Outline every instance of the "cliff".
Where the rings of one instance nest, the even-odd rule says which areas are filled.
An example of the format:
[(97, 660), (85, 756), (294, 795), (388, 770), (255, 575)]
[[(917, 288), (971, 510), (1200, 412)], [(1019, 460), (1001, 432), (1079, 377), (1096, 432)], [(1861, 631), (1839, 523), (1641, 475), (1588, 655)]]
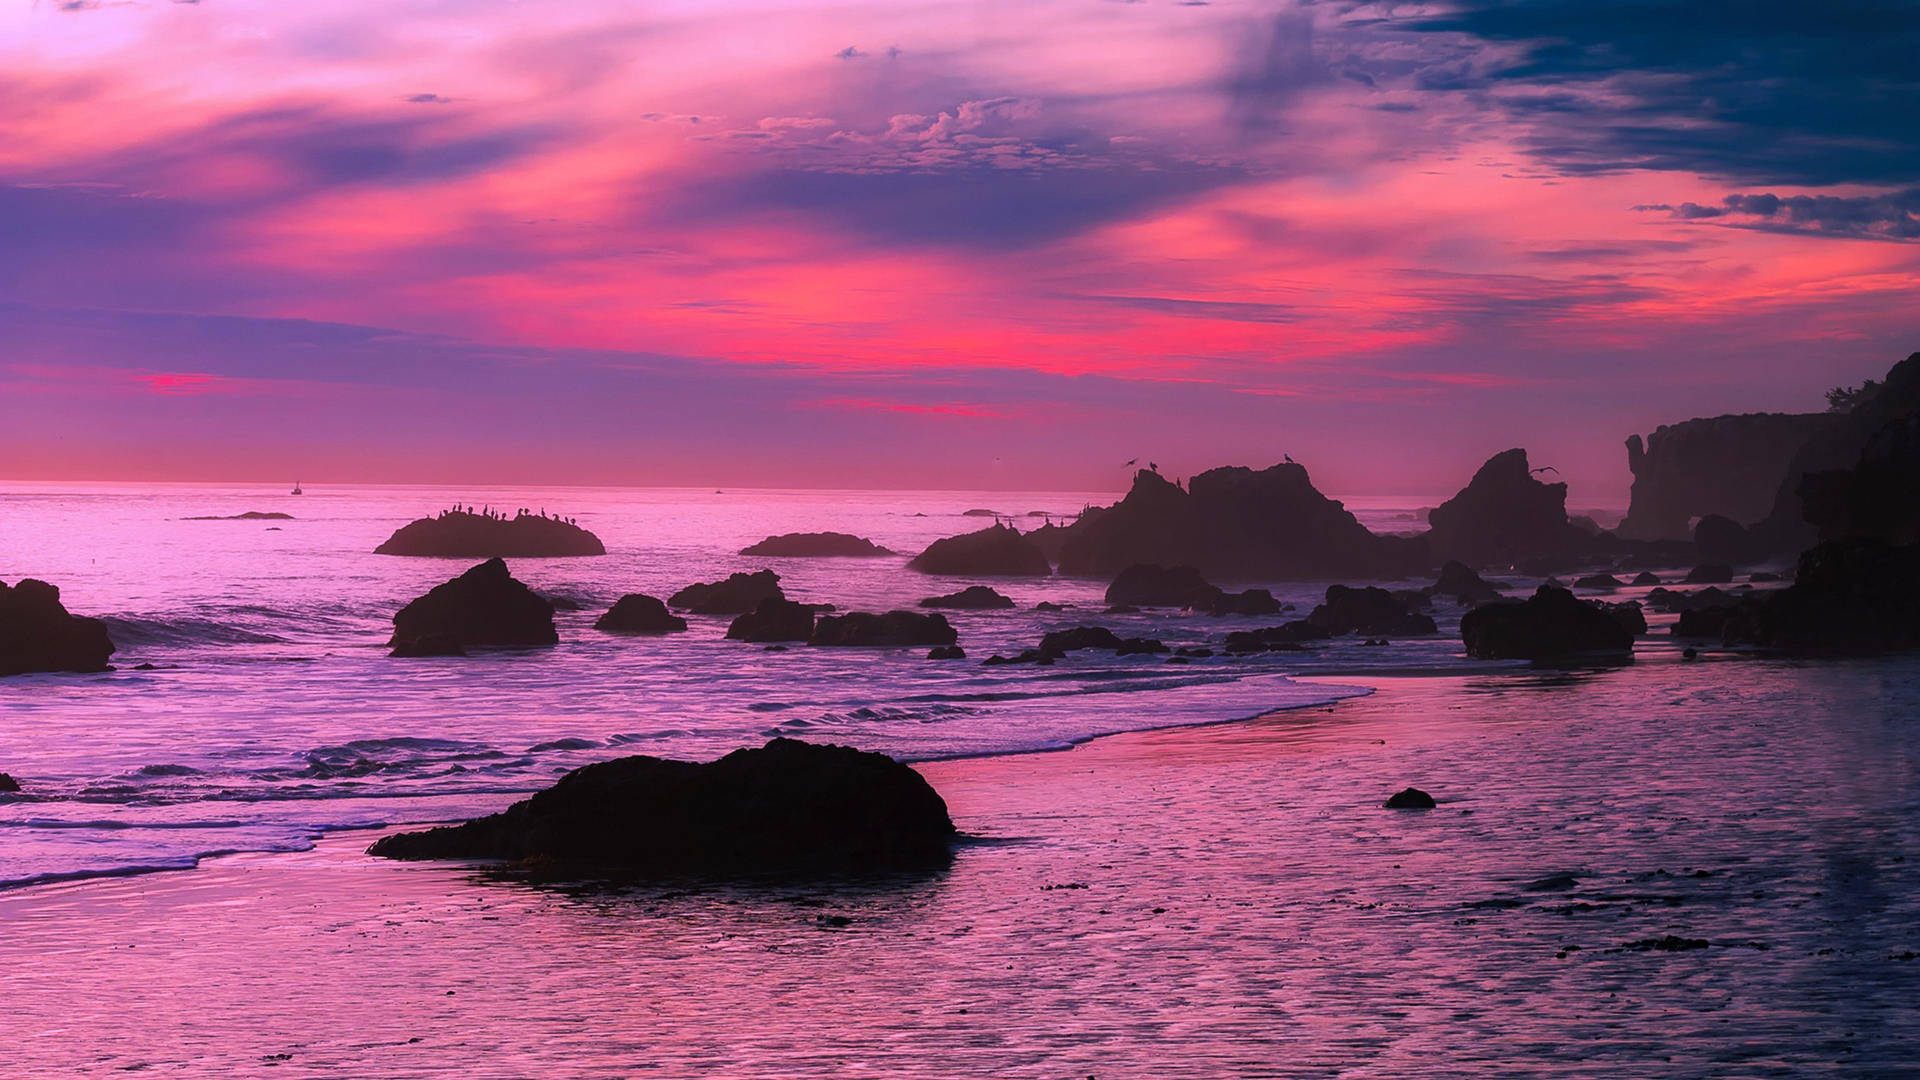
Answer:
[(1679, 540), (1689, 538), (1692, 521), (1715, 514), (1747, 525), (1769, 514), (1794, 454), (1815, 435), (1836, 422), (1831, 414), (1758, 413), (1699, 418), (1659, 427), (1643, 442), (1637, 433), (1626, 441), (1629, 467), (1634, 477), (1629, 511), (1616, 533), (1624, 538), (1643, 540)]

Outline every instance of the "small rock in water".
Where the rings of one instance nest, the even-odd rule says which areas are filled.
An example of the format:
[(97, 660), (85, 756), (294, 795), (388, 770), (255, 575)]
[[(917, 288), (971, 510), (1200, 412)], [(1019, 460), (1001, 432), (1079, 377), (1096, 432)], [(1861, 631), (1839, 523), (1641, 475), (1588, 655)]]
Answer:
[(16, 793), (20, 791), (20, 786), (18, 782), (8, 774), (4, 773), (0, 773), (0, 793)]
[(1388, 809), (1432, 809), (1436, 807), (1436, 802), (1430, 794), (1420, 789), (1409, 787), (1389, 797), (1384, 804)]
[(951, 646), (942, 646), (931, 649), (927, 655), (927, 660), (941, 660), (964, 659), (966, 655), (964, 649), (956, 645)]

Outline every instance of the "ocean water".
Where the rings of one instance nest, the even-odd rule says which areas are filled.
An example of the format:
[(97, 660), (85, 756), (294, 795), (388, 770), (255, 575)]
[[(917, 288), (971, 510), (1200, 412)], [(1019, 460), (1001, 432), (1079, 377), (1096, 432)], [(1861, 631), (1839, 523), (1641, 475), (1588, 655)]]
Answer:
[[(980, 666), (980, 658), (1032, 646), (1046, 630), (1092, 622), (1177, 645), (1218, 645), (1228, 630), (1279, 621), (1160, 613), (1103, 617), (1102, 582), (1065, 579), (993, 582), (1018, 602), (1013, 612), (949, 612), (970, 659), (934, 664), (920, 650), (795, 648), (782, 652), (722, 639), (727, 619), (692, 617), (690, 632), (651, 639), (595, 632), (593, 619), (626, 591), (660, 595), (740, 569), (775, 568), (791, 597), (862, 611), (905, 607), (972, 582), (907, 572), (904, 562), (931, 540), (984, 526), (968, 509), (1069, 515), (1112, 494), (313, 487), (304, 495), (242, 486), (0, 484), (0, 581), (35, 576), (57, 584), (70, 611), (106, 619), (119, 648), (111, 674), (27, 676), (0, 681), (0, 764), (26, 791), (0, 800), (0, 889), (70, 877), (187, 867), (214, 853), (304, 850), (328, 830), (463, 817), (494, 810), (586, 762), (632, 753), (705, 758), (779, 735), (838, 742), (918, 760), (1062, 747), (1103, 733), (1239, 719), (1365, 692), (1360, 684), (1301, 685), (1288, 676), (1484, 669), (1459, 655), (1456, 612), (1442, 605), (1443, 634), (1378, 649), (1343, 640), (1310, 652), (1168, 664), (1164, 658), (1083, 653), (1052, 668)], [(398, 660), (385, 655), (393, 611), (472, 562), (372, 555), (394, 528), (454, 502), (572, 515), (606, 542), (607, 557), (510, 560), (514, 574), (538, 590), (578, 601), (584, 610), (560, 613), (557, 649), (456, 659)], [(736, 552), (771, 533), (831, 529), (859, 534), (903, 553), (887, 559), (747, 559)], [(1379, 532), (1417, 528), (1417, 509), (1437, 498), (1355, 500), (1354, 509)], [(1325, 583), (1263, 583), (1306, 613)], [(293, 520), (191, 520), (249, 511), (292, 513)], [(1040, 599), (1075, 605), (1061, 614), (1032, 611)]]

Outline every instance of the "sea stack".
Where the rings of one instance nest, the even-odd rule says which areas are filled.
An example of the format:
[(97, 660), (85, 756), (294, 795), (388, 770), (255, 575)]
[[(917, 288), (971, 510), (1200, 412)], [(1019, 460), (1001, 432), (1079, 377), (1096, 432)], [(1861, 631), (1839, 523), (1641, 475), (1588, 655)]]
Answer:
[(116, 649), (104, 624), (96, 619), (71, 615), (63, 606), (57, 586), (35, 579), (24, 579), (10, 588), (0, 581), (0, 676), (58, 672), (92, 673), (109, 670), (108, 659)]
[(463, 509), (447, 511), (435, 517), (419, 519), (401, 528), (375, 549), (377, 555), (480, 558), (520, 558), (598, 556), (607, 554), (603, 543), (592, 533), (566, 519), (521, 511), (510, 517), (492, 513), (474, 513)]
[(395, 656), (464, 655), (466, 650), (478, 648), (545, 648), (558, 643), (551, 604), (512, 576), (503, 560), (495, 558), (480, 564), (407, 604), (393, 618), (395, 629), (391, 642)]
[(907, 565), (909, 569), (930, 574), (976, 576), (1049, 576), (1053, 569), (1046, 556), (1038, 547), (1012, 527), (996, 525), (978, 531), (935, 541)]

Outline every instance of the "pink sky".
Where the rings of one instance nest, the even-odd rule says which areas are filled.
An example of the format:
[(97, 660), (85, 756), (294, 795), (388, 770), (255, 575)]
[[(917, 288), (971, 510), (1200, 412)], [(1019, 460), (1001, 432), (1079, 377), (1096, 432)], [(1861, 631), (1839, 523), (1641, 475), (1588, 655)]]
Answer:
[[(1450, 491), (1492, 452), (1522, 444), (1573, 482), (1575, 504), (1618, 501), (1627, 483), (1622, 439), (1661, 423), (1730, 411), (1819, 409), (1824, 387), (1876, 375), (1919, 346), (1913, 76), (1845, 35), (1769, 72), (1767, 27), (1698, 28), (1683, 4), (1629, 21), (1565, 21), (1570, 4), (1337, 6), (1247, 2), (791, 3), (205, 2), (16, 5), (0, 11), (0, 407), (0, 477), (873, 486), (1112, 487), (1128, 457), (1154, 457), (1169, 474), (1295, 456), (1333, 493)], [(1852, 27), (1891, 48), (1920, 35), (1909, 17)]]

